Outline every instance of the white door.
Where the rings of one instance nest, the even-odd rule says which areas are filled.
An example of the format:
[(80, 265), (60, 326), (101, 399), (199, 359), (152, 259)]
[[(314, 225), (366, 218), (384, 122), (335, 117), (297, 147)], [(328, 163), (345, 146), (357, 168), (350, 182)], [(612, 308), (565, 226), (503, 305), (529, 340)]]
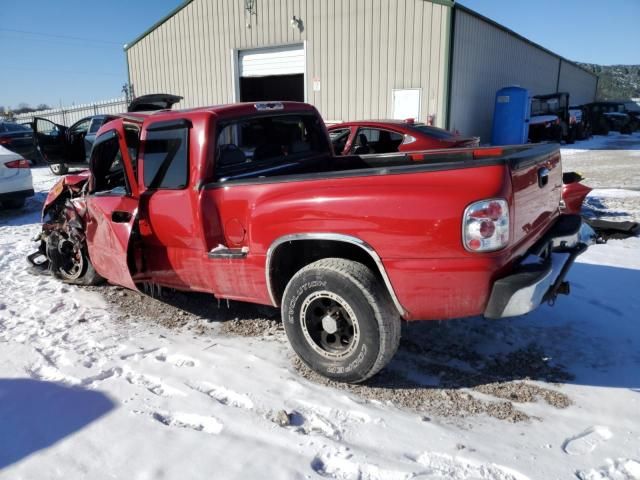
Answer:
[(393, 119), (397, 119), (402, 120), (412, 118), (419, 121), (420, 116), (421, 88), (414, 88), (412, 89), (393, 89)]
[(249, 50), (241, 50), (239, 53), (239, 77), (259, 77), (280, 75), (301, 74), (305, 74), (305, 56), (303, 43), (302, 44), (290, 45)]

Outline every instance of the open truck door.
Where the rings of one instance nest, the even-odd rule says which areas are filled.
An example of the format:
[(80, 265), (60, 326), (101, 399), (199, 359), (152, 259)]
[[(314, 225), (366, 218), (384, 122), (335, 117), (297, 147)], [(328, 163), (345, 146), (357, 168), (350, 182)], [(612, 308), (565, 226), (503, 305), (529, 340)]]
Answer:
[(88, 212), (86, 230), (88, 249), (92, 264), (97, 272), (112, 283), (121, 285), (136, 290), (131, 271), (133, 264), (131, 241), (132, 232), (137, 224), (139, 192), (135, 173), (139, 138), (139, 125), (127, 123), (120, 119), (110, 123), (111, 128), (97, 137), (90, 160), (91, 180), (86, 202)]

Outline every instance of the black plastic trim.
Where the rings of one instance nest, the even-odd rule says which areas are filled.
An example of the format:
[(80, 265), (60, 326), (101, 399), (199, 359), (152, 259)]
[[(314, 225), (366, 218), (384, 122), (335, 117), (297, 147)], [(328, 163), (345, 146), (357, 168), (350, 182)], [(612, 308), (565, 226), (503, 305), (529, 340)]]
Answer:
[(192, 123), (190, 120), (183, 118), (179, 119), (163, 121), (160, 121), (149, 124), (146, 128), (147, 131), (159, 131), (176, 129), (185, 128), (192, 128)]

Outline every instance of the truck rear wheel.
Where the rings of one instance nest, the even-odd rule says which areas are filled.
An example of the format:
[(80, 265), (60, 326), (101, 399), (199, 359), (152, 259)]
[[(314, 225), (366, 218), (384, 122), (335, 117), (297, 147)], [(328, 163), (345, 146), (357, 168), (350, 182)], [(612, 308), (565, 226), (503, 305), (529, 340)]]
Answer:
[(286, 287), (282, 301), (282, 318), (287, 336), (295, 352), (308, 367), (324, 376), (341, 382), (356, 383), (361, 382), (373, 376), (388, 363), (396, 352), (400, 340), (401, 320), (387, 293), (370, 269), (361, 263), (339, 258), (328, 258), (311, 263), (296, 273)]

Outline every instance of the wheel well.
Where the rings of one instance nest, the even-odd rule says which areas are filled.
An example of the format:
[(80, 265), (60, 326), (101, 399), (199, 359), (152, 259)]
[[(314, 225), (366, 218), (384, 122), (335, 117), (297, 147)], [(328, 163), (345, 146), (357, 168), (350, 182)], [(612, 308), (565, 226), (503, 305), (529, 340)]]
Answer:
[(361, 263), (368, 267), (380, 281), (383, 281), (382, 274), (376, 262), (368, 252), (356, 244), (334, 240), (320, 240), (308, 239), (285, 242), (275, 248), (271, 256), (269, 264), (268, 280), (274, 300), (279, 304), (288, 283), (295, 273), (308, 264), (324, 258), (343, 258)]

